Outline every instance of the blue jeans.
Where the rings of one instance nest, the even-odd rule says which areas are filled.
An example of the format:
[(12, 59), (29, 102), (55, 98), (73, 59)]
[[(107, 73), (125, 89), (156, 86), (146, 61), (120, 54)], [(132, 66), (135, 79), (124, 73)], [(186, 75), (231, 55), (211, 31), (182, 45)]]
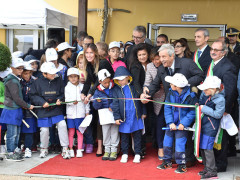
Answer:
[(7, 127), (7, 132), (6, 136), (7, 144), (6, 142), (7, 146), (7, 151), (10, 152), (14, 152), (14, 151), (18, 146), (18, 145), (20, 134), (21, 127), (16, 125), (12, 125), (8, 124)]
[(140, 130), (130, 133), (121, 133), (121, 149), (123, 154), (128, 154), (129, 142), (129, 138), (131, 135), (132, 133), (134, 144), (134, 150), (135, 154), (141, 154), (141, 144), (142, 134), (142, 130)]
[(84, 138), (85, 144), (93, 144), (94, 143), (93, 136), (93, 128), (90, 124), (90, 126), (88, 126), (83, 135), (84, 135)]

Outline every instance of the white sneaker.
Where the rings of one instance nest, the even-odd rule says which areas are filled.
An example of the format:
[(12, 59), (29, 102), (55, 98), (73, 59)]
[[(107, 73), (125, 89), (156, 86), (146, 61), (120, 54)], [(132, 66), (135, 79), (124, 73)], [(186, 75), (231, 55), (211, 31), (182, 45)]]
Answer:
[(127, 163), (128, 159), (128, 155), (127, 154), (123, 154), (120, 161), (122, 163)]
[(41, 158), (45, 158), (48, 154), (48, 149), (41, 149), (40, 152), (40, 156), (39, 157)]
[(140, 163), (141, 156), (138, 154), (137, 153), (134, 157), (133, 163)]
[(83, 157), (83, 153), (81, 152), (84, 150), (78, 149), (77, 152), (77, 153), (76, 157), (80, 158), (78, 157)]
[(63, 147), (62, 151), (62, 155), (63, 159), (70, 159), (71, 158), (70, 153), (67, 147)]
[(74, 150), (72, 148), (71, 150), (69, 150), (70, 155), (71, 159), (73, 157), (75, 157)]
[(6, 147), (5, 145), (1, 145), (0, 148), (0, 155), (4, 155), (7, 154)]
[(25, 151), (25, 156), (23, 157), (27, 158), (31, 158), (32, 157), (32, 153), (30, 149), (28, 148), (26, 148)]

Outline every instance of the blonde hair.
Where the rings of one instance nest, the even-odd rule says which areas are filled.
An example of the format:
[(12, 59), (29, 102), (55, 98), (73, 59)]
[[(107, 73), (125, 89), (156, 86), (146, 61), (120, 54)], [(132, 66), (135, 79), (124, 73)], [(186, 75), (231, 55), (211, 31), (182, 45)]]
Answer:
[(93, 67), (94, 65), (94, 72), (96, 75), (96, 77), (99, 69), (99, 56), (97, 46), (95, 44), (91, 43), (92, 44), (88, 44), (84, 51), (83, 56), (84, 54), (83, 59), (83, 71), (86, 76), (87, 79), (87, 74), (88, 76), (86, 69), (88, 62), (85, 55), (87, 49), (89, 48), (93, 51), (95, 55), (94, 63)]

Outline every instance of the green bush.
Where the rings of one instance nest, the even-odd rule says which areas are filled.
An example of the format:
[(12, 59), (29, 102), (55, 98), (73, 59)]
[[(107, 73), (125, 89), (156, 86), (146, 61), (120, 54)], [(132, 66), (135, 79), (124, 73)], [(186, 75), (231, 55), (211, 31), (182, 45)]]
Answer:
[(10, 67), (12, 60), (10, 51), (8, 47), (0, 42), (0, 71), (4, 71), (8, 68), (6, 67)]

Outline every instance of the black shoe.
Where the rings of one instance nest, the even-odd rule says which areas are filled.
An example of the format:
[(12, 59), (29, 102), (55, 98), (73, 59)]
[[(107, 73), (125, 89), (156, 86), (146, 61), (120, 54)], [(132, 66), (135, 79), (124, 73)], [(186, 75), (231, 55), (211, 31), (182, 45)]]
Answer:
[(207, 172), (207, 173), (201, 176), (201, 179), (218, 179), (217, 173), (211, 172)]
[(170, 162), (163, 162), (161, 165), (157, 166), (157, 169), (164, 169), (162, 170), (167, 169), (171, 169), (172, 167), (172, 163)]
[(203, 171), (201, 171), (197, 174), (201, 176), (207, 173), (207, 170), (205, 169), (203, 169)]
[(187, 168), (185, 164), (180, 164), (179, 166), (178, 164), (177, 170), (176, 168), (175, 173), (183, 173), (187, 172)]
[(19, 162), (24, 160), (23, 159), (19, 154), (15, 153), (11, 154), (7, 154), (6, 156), (6, 160), (11, 161)]

